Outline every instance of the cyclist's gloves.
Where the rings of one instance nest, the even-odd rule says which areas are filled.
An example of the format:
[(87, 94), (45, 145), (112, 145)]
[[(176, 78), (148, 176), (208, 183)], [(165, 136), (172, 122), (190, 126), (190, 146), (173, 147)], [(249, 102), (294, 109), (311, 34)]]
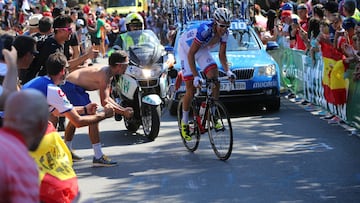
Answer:
[(197, 77), (194, 77), (193, 83), (194, 87), (200, 87), (201, 83), (201, 78), (199, 76), (195, 76)]
[(230, 80), (231, 79), (236, 79), (236, 75), (230, 70), (229, 69), (226, 73)]

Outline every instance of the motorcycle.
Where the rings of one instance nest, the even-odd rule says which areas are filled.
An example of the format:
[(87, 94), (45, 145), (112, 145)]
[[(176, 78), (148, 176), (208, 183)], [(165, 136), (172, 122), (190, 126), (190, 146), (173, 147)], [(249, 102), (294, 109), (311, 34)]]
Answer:
[[(127, 51), (129, 56), (129, 65), (125, 73), (119, 77), (114, 77), (112, 84), (112, 95), (115, 101), (124, 107), (132, 107), (134, 110), (134, 115), (131, 119), (124, 118), (124, 123), (128, 131), (135, 132), (139, 129), (140, 125), (142, 125), (145, 136), (152, 140), (154, 140), (158, 135), (160, 127), (160, 120), (162, 109), (165, 104), (167, 88), (168, 88), (167, 73), (168, 66), (164, 62), (166, 59), (166, 51), (154, 33), (150, 30), (138, 30), (127, 32), (130, 40), (124, 40), (122, 45), (123, 49)], [(121, 120), (118, 116), (114, 115), (116, 120)]]

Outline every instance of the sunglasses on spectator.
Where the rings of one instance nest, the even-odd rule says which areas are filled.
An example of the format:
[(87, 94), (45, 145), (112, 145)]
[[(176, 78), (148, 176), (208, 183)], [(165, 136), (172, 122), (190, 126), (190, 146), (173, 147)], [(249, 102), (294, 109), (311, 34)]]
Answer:
[(57, 30), (63, 30), (68, 32), (72, 32), (72, 28), (70, 27), (67, 27), (63, 28), (54, 28)]
[(130, 63), (128, 62), (119, 62), (114, 64), (118, 65), (128, 65)]
[(226, 29), (230, 28), (230, 24), (222, 24), (218, 22), (217, 21), (217, 25), (222, 28), (228, 28)]

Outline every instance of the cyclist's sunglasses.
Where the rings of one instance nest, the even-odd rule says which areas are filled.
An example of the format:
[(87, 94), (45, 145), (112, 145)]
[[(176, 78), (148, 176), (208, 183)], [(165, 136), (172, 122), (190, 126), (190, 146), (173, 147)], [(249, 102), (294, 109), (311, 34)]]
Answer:
[(230, 24), (222, 24), (218, 22), (216, 22), (219, 27), (224, 28), (228, 28), (226, 29), (230, 28)]
[(63, 30), (68, 32), (72, 32), (72, 28), (70, 27), (66, 27), (62, 28), (54, 28), (57, 30)]

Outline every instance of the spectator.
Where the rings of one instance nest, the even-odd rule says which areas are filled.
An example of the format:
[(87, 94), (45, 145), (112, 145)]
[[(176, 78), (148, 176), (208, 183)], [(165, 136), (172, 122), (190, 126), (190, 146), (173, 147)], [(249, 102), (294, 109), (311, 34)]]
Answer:
[[(334, 20), (334, 14), (337, 13), (338, 13), (338, 3), (334, 1), (328, 1), (328, 2), (324, 4), (324, 13), (326, 18), (330, 21), (331, 25), (329, 27), (329, 38), (327, 43), (332, 43), (334, 42), (335, 32), (336, 31), (332, 25), (332, 24)], [(326, 42), (325, 40), (324, 42)]]
[[(7, 99), (5, 104), (4, 125), (0, 130), (0, 145), (1, 143), (0, 153), (2, 157), (0, 183), (0, 198), (2, 202), (17, 202), (36, 203), (40, 202), (40, 194), (38, 168), (35, 162), (30, 156), (28, 150), (33, 151), (37, 149), (42, 138), (46, 130), (48, 122), (48, 106), (45, 97), (37, 90), (31, 89), (12, 93)], [(8, 159), (10, 153), (17, 157)]]
[[(53, 23), (53, 19), (51, 17), (45, 16), (39, 20), (39, 32), (32, 35), (36, 42), (36, 49), (38, 53), (42, 48), (46, 39), (53, 34), (53, 30), (52, 27)], [(27, 69), (21, 69), (19, 73), (19, 77), (21, 84), (23, 84), (34, 78), (38, 73), (39, 72), (38, 61), (40, 56), (41, 55), (37, 54)]]
[(343, 10), (342, 8), (343, 15), (347, 18), (345, 19), (352, 18), (358, 23), (360, 22), (360, 13), (358, 9), (357, 8), (357, 4), (355, 0), (343, 0)]
[(299, 4), (297, 8), (297, 13), (299, 17), (299, 20), (294, 20), (293, 23), (291, 36), (294, 37), (295, 37), (295, 48), (301, 50), (306, 50), (306, 46), (304, 41), (307, 41), (308, 22), (309, 20), (307, 8), (305, 4)]
[[(108, 105), (104, 105), (104, 112), (96, 113), (97, 104), (93, 103), (90, 103), (85, 106), (74, 108), (72, 104), (68, 100), (66, 96), (62, 91), (57, 85), (64, 84), (69, 65), (68, 64), (66, 58), (61, 52), (56, 52), (50, 55), (46, 63), (46, 69), (48, 74), (49, 75), (35, 78), (24, 85), (22, 89), (33, 88), (40, 90), (47, 98), (48, 103), (50, 112), (55, 116), (63, 115), (69, 119), (72, 124), (76, 127), (81, 127), (97, 123), (102, 120), (113, 116), (113, 109)], [(77, 157), (73, 156), (73, 160), (77, 160)], [(84, 116), (80, 116), (78, 112), (83, 115)]]
[(33, 14), (33, 15), (29, 17), (28, 24), (29, 22), (28, 29), (28, 30), (24, 32), (24, 35), (31, 35), (39, 32), (39, 23), (40, 19), (44, 16), (41, 14)]
[(334, 19), (332, 25), (335, 30), (335, 34), (333, 46), (339, 51), (342, 52), (344, 51), (342, 51), (344, 43), (349, 43), (348, 36), (348, 34), (342, 26), (343, 22), (342, 20), (342, 16), (341, 15), (337, 13), (338, 14), (334, 14)]
[(262, 15), (262, 11), (260, 6), (257, 4), (256, 3), (254, 7), (255, 21), (255, 25), (258, 26), (262, 27), (265, 31), (267, 28), (267, 21), (268, 19), (264, 16)]
[(324, 16), (324, 8), (322, 4), (317, 4), (313, 6), (312, 11), (312, 17), (317, 18), (320, 20), (323, 20)]
[[(11, 35), (2, 35), (0, 39), (2, 42), (3, 50), (3, 54), (0, 60), (4, 61), (5, 58), (6, 64), (0, 63), (1, 68), (5, 71), (2, 73), (6, 75), (3, 82), (2, 92), (0, 98), (0, 110), (3, 110), (4, 103), (5, 99), (11, 92), (15, 91), (19, 88), (18, 77), (18, 69), (24, 69), (28, 68), (34, 57), (34, 54), (36, 54), (35, 40), (28, 36), (19, 36), (14, 39)], [(15, 46), (12, 48), (10, 47), (12, 43)], [(7, 50), (11, 49), (11, 53)]]
[(85, 6), (84, 4), (83, 10), (84, 14), (88, 15), (91, 11), (91, 6), (92, 2), (89, 0), (88, 0), (86, 4)]
[(296, 39), (290, 37), (291, 29), (292, 29), (291, 24), (293, 23), (292, 16), (292, 12), (288, 10), (286, 10), (281, 12), (281, 17), (282, 27), (278, 29), (282, 30), (279, 33), (279, 37), (280, 35), (282, 40), (279, 41), (281, 46), (288, 47), (290, 47), (290, 41)]
[[(114, 109), (115, 113), (122, 115), (128, 118), (131, 118), (134, 110), (130, 107), (125, 108), (116, 103), (110, 96), (110, 86), (113, 76), (118, 75), (122, 75), (125, 71), (129, 63), (129, 59), (125, 51), (116, 51), (111, 54), (109, 58), (109, 66), (100, 68), (92, 67), (79, 69), (71, 73), (67, 76), (66, 83), (60, 87), (65, 93), (72, 104), (78, 106), (85, 106), (91, 102), (87, 91), (99, 90), (100, 99), (102, 106), (109, 105)], [(98, 123), (95, 123), (89, 126), (89, 134), (94, 151), (93, 166), (109, 166), (116, 165), (116, 162), (112, 161), (102, 153), (99, 132), (99, 127)], [(71, 151), (72, 149), (72, 141), (75, 131), (75, 124), (69, 123), (66, 128), (65, 135), (65, 142)]]
[[(309, 46), (310, 56), (314, 66), (315, 64), (315, 63), (321, 60), (321, 56), (320, 47), (319, 41), (317, 40), (320, 33), (321, 33), (321, 29), (320, 30), (321, 25), (321, 21), (317, 18), (311, 18), (309, 22), (309, 28), (308, 32), (309, 38)], [(323, 33), (325, 31), (323, 30), (322, 30)]]
[(98, 19), (97, 18), (96, 25), (96, 34), (95, 49), (99, 51), (102, 57), (105, 57), (105, 47), (106, 29), (105, 25), (106, 23), (106, 19), (105, 21), (106, 14), (103, 12), (101, 12)]

